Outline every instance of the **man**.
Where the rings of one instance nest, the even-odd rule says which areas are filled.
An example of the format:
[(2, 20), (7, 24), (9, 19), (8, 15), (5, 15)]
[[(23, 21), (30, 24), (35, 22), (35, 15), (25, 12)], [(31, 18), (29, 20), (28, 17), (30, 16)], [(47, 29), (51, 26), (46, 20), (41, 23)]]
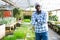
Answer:
[(48, 13), (42, 10), (41, 9), (41, 5), (37, 3), (35, 6), (36, 12), (35, 11), (32, 15), (31, 22), (32, 20), (32, 25), (34, 26), (35, 30), (35, 32), (36, 40), (48, 40), (48, 27), (47, 23), (48, 19)]

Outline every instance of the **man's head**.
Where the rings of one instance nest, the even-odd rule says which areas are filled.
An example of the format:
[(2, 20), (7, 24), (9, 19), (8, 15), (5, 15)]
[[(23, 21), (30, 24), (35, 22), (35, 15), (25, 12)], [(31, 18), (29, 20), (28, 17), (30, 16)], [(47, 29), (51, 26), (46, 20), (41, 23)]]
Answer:
[(41, 10), (41, 5), (37, 3), (36, 2), (35, 8), (37, 12), (40, 12)]

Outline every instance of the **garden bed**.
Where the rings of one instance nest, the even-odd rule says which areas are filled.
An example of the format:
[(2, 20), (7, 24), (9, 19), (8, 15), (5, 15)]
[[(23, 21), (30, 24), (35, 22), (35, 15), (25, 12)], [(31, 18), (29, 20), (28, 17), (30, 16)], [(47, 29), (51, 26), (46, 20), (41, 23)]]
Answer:
[[(34, 35), (35, 33), (33, 32), (34, 31), (29, 29), (29, 27), (31, 27), (30, 25), (26, 25), (26, 24), (21, 24), (21, 26), (20, 27), (16, 27), (15, 31), (13, 33), (11, 37), (9, 37), (10, 35), (7, 35), (6, 37), (5, 36), (3, 40), (25, 40), (26, 39), (26, 40), (33, 40), (35, 37)], [(7, 37), (7, 38), (6, 38)], [(14, 38), (15, 38), (15, 39)]]
[(59, 34), (60, 34), (60, 21), (58, 24), (57, 21), (51, 22), (53, 21), (49, 21), (48, 24), (48, 25), (52, 30), (53, 28), (53, 32), (54, 31)]

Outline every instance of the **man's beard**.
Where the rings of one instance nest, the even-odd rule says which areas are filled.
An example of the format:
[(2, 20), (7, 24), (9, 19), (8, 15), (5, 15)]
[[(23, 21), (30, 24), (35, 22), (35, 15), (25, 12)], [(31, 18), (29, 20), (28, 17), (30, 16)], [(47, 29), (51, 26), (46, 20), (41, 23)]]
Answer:
[(40, 14), (41, 14), (41, 9), (39, 12), (37, 9), (37, 13)]

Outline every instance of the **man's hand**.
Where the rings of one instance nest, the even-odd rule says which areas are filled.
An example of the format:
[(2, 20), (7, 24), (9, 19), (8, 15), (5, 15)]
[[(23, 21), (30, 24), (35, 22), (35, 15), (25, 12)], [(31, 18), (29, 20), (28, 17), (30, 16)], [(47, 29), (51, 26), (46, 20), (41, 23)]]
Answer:
[(32, 28), (33, 32), (35, 29), (33, 26)]

